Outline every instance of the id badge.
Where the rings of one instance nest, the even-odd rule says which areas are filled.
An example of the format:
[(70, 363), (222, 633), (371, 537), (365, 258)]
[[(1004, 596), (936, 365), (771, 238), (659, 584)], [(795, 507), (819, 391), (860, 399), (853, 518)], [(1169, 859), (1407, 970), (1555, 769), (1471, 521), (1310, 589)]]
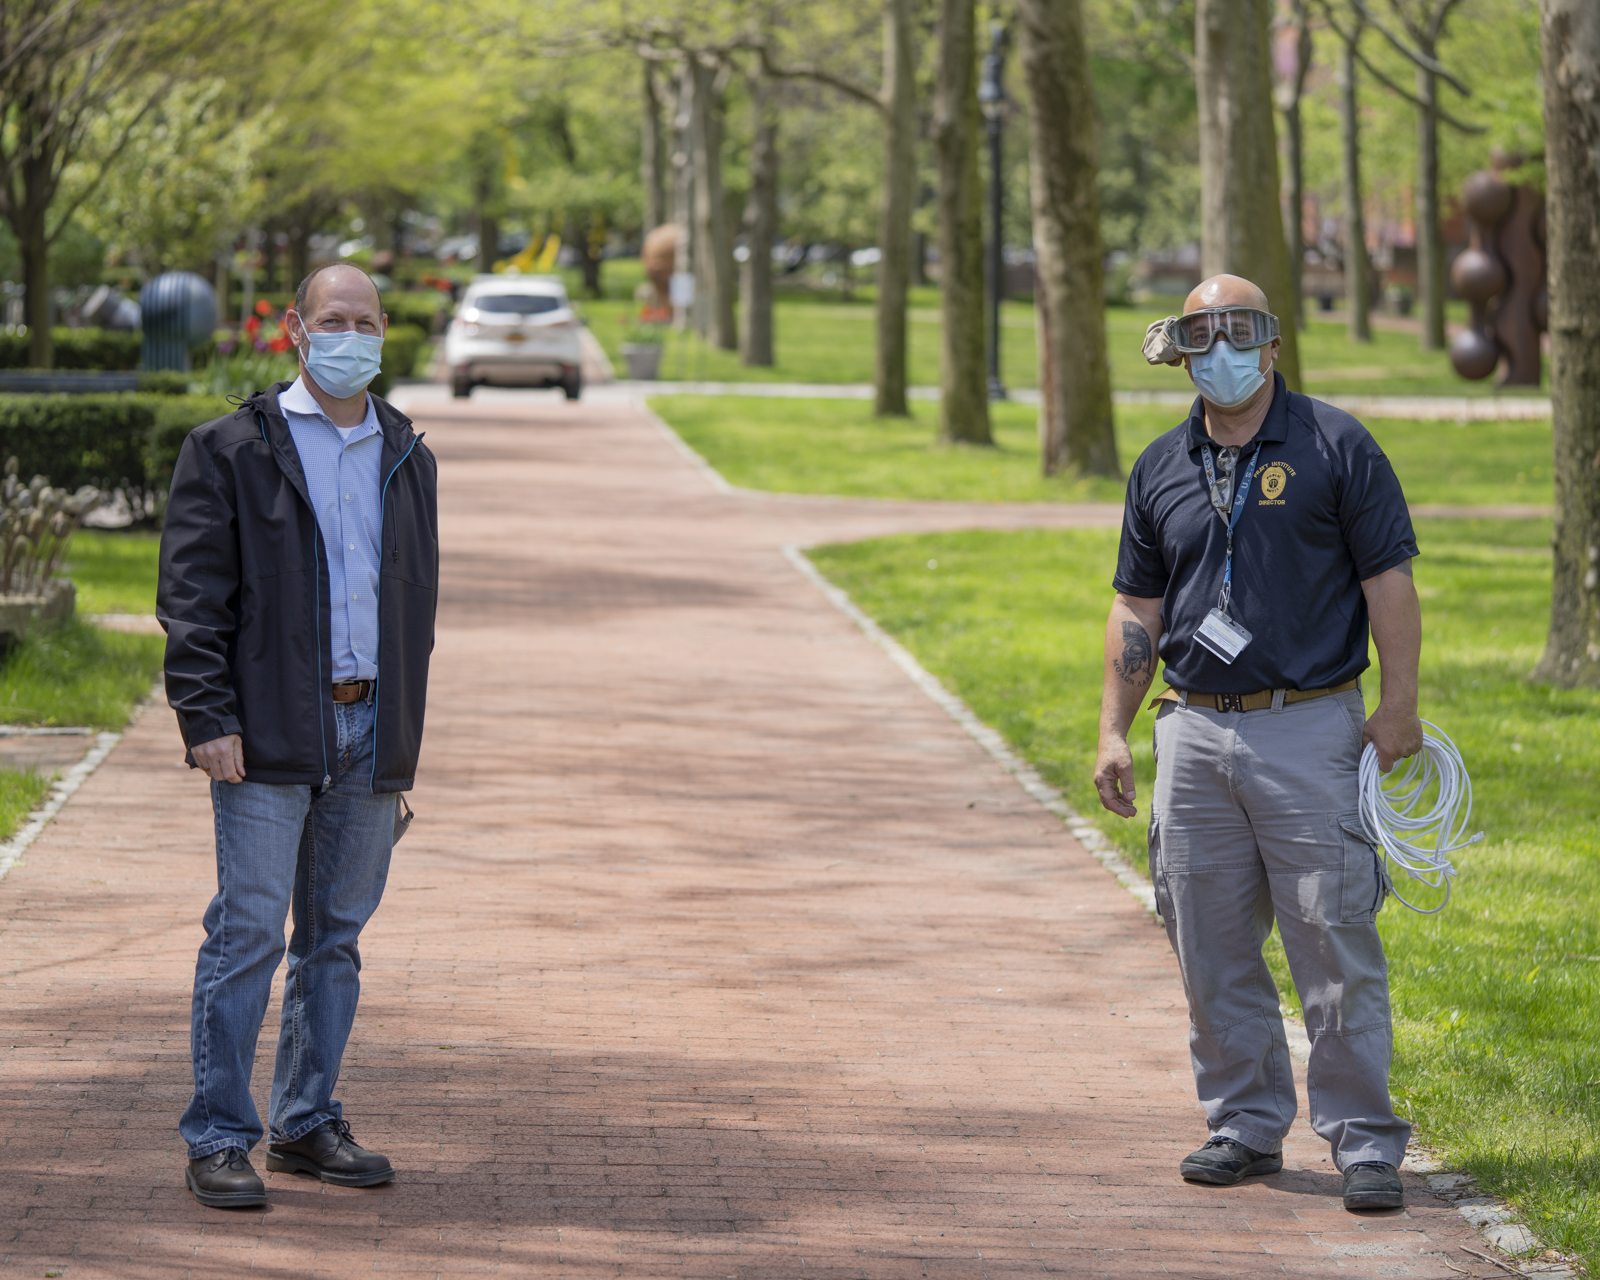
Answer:
[(1196, 631), (1195, 638), (1206, 649), (1225, 663), (1231, 664), (1252, 640), (1252, 634), (1217, 608), (1213, 608)]

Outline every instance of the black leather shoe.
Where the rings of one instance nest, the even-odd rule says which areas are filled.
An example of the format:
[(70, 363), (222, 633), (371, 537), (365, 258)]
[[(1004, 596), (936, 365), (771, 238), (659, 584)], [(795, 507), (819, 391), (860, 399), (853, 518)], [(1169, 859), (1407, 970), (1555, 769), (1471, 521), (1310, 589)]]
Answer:
[(1263, 1153), (1255, 1151), (1232, 1139), (1215, 1135), (1200, 1149), (1184, 1159), (1180, 1165), (1180, 1174), (1186, 1181), (1218, 1185), (1234, 1185), (1246, 1177), (1279, 1172), (1282, 1168), (1282, 1153)]
[(1343, 1202), (1347, 1210), (1389, 1209), (1403, 1207), (1404, 1189), (1395, 1166), (1380, 1162), (1361, 1162), (1344, 1169)]
[(253, 1168), (245, 1151), (235, 1147), (229, 1147), (205, 1157), (188, 1161), (185, 1177), (188, 1188), (202, 1205), (223, 1208), (248, 1208), (265, 1206), (268, 1202), (264, 1184)]
[(392, 1180), (395, 1172), (387, 1157), (364, 1149), (355, 1142), (347, 1123), (341, 1120), (326, 1122), (291, 1143), (276, 1143), (269, 1145), (265, 1166), (271, 1172), (304, 1172), (336, 1185), (362, 1187), (377, 1185)]

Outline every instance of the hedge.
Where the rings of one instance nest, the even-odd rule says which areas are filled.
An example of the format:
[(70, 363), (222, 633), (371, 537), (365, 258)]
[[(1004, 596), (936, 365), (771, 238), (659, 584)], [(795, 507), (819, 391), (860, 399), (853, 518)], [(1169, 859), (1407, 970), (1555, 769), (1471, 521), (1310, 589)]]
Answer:
[(0, 457), (17, 456), (23, 478), (42, 473), (56, 486), (72, 489), (87, 483), (110, 489), (125, 483), (164, 495), (181, 442), (193, 428), (233, 410), (224, 398), (148, 394), (68, 395), (0, 394)]
[[(131, 371), (137, 368), (141, 357), (142, 337), (141, 333), (91, 328), (56, 327), (52, 331), (55, 368), (63, 370), (96, 370)], [(28, 368), (29, 336), (24, 328), (0, 330), (0, 368)]]
[(429, 334), (418, 326), (400, 323), (391, 323), (386, 331), (383, 345), (381, 373), (371, 385), (371, 391), (380, 396), (387, 396), (397, 379), (412, 377), (419, 352), (429, 344)]

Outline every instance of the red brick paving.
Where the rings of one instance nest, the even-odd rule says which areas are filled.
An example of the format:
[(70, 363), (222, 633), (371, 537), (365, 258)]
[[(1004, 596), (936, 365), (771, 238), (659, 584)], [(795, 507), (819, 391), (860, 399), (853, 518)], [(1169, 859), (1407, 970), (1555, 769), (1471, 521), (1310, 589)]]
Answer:
[[(272, 1175), (268, 1212), (204, 1210), (185, 1192), (175, 1122), (189, 1092), (187, 1009), (192, 965), (214, 870), (204, 783), (181, 767), (169, 712), (147, 713), (0, 888), (0, 1275), (90, 1277), (442, 1275), (752, 1277), (1444, 1276), (1489, 1273), (1455, 1246), (1478, 1241), (1454, 1212), (1416, 1187), (1408, 1210), (1375, 1219), (1344, 1214), (1321, 1144), (1297, 1130), (1284, 1174), (1233, 1190), (1187, 1187), (1173, 1169), (1204, 1134), (1188, 1071), (1181, 990), (1162, 933), (1123, 889), (783, 561), (764, 521), (706, 484), (637, 411), (543, 403), (520, 413), (439, 406), (421, 422), (441, 460), (444, 585), (416, 826), (397, 852), (388, 897), (363, 942), (366, 987), (340, 1093), (360, 1140), (393, 1156), (399, 1181), (365, 1192)], [(272, 1041), (263, 1038), (256, 1083), (264, 1107)]]

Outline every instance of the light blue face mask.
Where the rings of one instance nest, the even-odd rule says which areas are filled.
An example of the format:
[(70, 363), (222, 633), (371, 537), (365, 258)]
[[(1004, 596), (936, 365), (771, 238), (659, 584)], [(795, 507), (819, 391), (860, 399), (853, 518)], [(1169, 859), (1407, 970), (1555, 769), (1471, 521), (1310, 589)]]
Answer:
[(318, 332), (304, 329), (307, 344), (303, 351), (306, 368), (319, 387), (331, 396), (342, 399), (354, 397), (367, 387), (380, 371), (383, 340), (381, 336), (361, 334), (353, 330), (333, 333)]
[(1230, 408), (1242, 404), (1255, 394), (1265, 381), (1265, 375), (1259, 368), (1260, 347), (1236, 351), (1230, 342), (1219, 338), (1209, 351), (1189, 356), (1191, 378), (1204, 399), (1222, 408)]

